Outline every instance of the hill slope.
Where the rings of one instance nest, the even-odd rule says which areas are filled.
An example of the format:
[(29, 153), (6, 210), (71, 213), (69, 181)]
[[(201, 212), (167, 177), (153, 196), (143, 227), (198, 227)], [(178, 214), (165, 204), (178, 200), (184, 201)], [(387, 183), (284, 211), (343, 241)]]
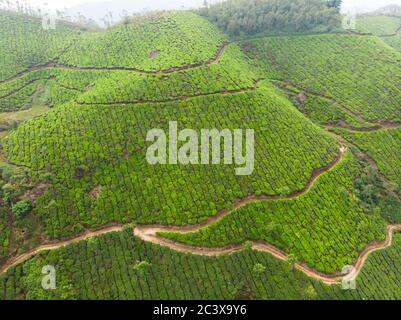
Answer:
[[(2, 144), (2, 209), (0, 216), (1, 241), (0, 260), (7, 271), (0, 276), (0, 298), (226, 298), (241, 297), (264, 298), (318, 298), (322, 297), (355, 298), (363, 296), (341, 292), (336, 284), (337, 274), (346, 264), (355, 263), (361, 251), (373, 241), (383, 241), (386, 235), (386, 224), (399, 222), (399, 190), (392, 188), (389, 182), (399, 183), (399, 174), (390, 168), (398, 164), (397, 146), (400, 117), (399, 108), (401, 55), (375, 37), (333, 34), (291, 37), (269, 37), (226, 44), (227, 38), (209, 22), (193, 13), (173, 12), (140, 19), (104, 32), (71, 32), (69, 46), (53, 55), (41, 52), (37, 60), (21, 58), (23, 68), (16, 69), (0, 82), (0, 105), (3, 118), (22, 117), (22, 110), (38, 106), (53, 108), (44, 114), (19, 124), (8, 124)], [(235, 176), (236, 165), (151, 165), (146, 161), (147, 133), (154, 128), (168, 130), (170, 121), (177, 121), (179, 129), (251, 129), (255, 129), (255, 166), (251, 176)], [(60, 270), (60, 289), (49, 294), (37, 287), (36, 275), (44, 262), (55, 264)], [(169, 250), (203, 253), (204, 247), (226, 246), (236, 253), (210, 259)], [(248, 244), (241, 253), (236, 245), (250, 240), (270, 247), (270, 254), (251, 251)], [(174, 234), (153, 235), (139, 232), (153, 227), (163, 225)], [(333, 289), (307, 277), (318, 274), (318, 279), (332, 279)], [(383, 156), (377, 149), (389, 135), (392, 139)], [(54, 250), (31, 257), (41, 245), (49, 245)], [(97, 237), (92, 229), (118, 231)], [(182, 251), (179, 243), (169, 243), (166, 237), (190, 244)], [(270, 256), (272, 252), (288, 258), (289, 262), (279, 261)], [(201, 224), (201, 230), (183, 235), (177, 231), (196, 229)], [(277, 290), (286, 282), (284, 293)], [(389, 216), (388, 208), (396, 212)], [(146, 243), (155, 241), (162, 246)]]

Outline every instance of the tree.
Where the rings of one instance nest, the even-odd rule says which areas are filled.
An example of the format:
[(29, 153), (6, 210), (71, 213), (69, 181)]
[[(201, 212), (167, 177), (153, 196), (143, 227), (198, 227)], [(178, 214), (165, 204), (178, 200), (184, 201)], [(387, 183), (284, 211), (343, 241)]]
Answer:
[(318, 0), (228, 0), (218, 4), (210, 5), (210, 1), (207, 9), (203, 8), (199, 10), (199, 13), (209, 19), (225, 32), (235, 36), (243, 34), (251, 35), (266, 32), (270, 33), (297, 32), (304, 32), (318, 27), (322, 29), (330, 30), (340, 26), (341, 18), (338, 9), (341, 5), (341, 1), (337, 0), (330, 0), (326, 1)]
[(329, 8), (335, 8), (340, 9), (342, 4), (342, 0), (328, 0), (328, 4), (327, 2)]
[(287, 260), (286, 260), (291, 269), (294, 270), (298, 259), (297, 258), (294, 254), (290, 254), (289, 256), (288, 254)]
[(25, 218), (27, 214), (31, 211), (33, 207), (31, 202), (27, 200), (23, 200), (18, 202), (12, 206), (12, 211), (17, 220), (21, 220)]
[(253, 249), (253, 245), (251, 241), (246, 241), (244, 245), (243, 249), (245, 252), (249, 252), (253, 250), (252, 247)]
[(254, 265), (253, 269), (253, 273), (258, 275), (264, 273), (266, 271), (266, 267), (263, 265), (259, 263), (258, 263)]
[(146, 272), (151, 266), (151, 264), (149, 262), (145, 261), (138, 261), (133, 267), (133, 269), (141, 275), (144, 276)]

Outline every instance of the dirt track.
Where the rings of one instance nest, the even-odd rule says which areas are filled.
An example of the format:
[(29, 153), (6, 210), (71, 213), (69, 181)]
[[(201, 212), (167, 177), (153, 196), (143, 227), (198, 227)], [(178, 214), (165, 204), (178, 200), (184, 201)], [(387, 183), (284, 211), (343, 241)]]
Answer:
[[(134, 229), (134, 235), (144, 241), (163, 246), (179, 252), (187, 253), (206, 256), (217, 256), (234, 253), (243, 250), (243, 245), (234, 245), (220, 248), (198, 247), (178, 243), (160, 236), (158, 234), (164, 232), (174, 232), (183, 234), (198, 231), (215, 223), (242, 207), (248, 204), (261, 201), (284, 200), (288, 200), (296, 198), (310, 191), (310, 190), (321, 175), (334, 169), (342, 160), (347, 150), (345, 146), (341, 145), (339, 153), (335, 160), (328, 165), (313, 172), (311, 177), (304, 189), (287, 196), (251, 196), (241, 200), (237, 200), (232, 211), (224, 210), (217, 215), (200, 224), (181, 227), (174, 226), (140, 225)], [(300, 262), (295, 263), (294, 267), (308, 276), (314, 279), (321, 281), (327, 285), (335, 285), (340, 283), (344, 279), (351, 276), (356, 277), (362, 269), (365, 263), (367, 258), (371, 253), (391, 246), (394, 232), (401, 231), (401, 225), (389, 225), (387, 231), (386, 240), (381, 243), (374, 243), (368, 246), (360, 255), (355, 265), (355, 271), (350, 275), (335, 274), (331, 275), (327, 275), (310, 268), (306, 265)], [(14, 267), (28, 260), (33, 257), (41, 251), (54, 250), (91, 238), (114, 232), (119, 232), (123, 230), (124, 225), (113, 225), (92, 231), (88, 231), (75, 238), (59, 242), (51, 243), (42, 245), (28, 252), (15, 257), (10, 258), (0, 269), (0, 273), (5, 273), (12, 267)], [(252, 243), (252, 249), (270, 254), (280, 260), (286, 261), (289, 256), (281, 250), (263, 241), (256, 241)]]
[(225, 90), (206, 93), (202, 93), (193, 95), (189, 95), (181, 96), (175, 98), (158, 100), (145, 100), (125, 101), (103, 102), (102, 103), (92, 102), (83, 102), (77, 101), (77, 104), (84, 105), (104, 105), (108, 106), (115, 105), (131, 105), (135, 104), (158, 103), (165, 103), (183, 101), (199, 97), (205, 97), (218, 95), (222, 96), (225, 95), (229, 95), (239, 93), (244, 93), (248, 92), (255, 91), (259, 82), (264, 79), (259, 79), (254, 81), (253, 87), (244, 88), (229, 90)]
[(212, 58), (205, 62), (190, 64), (185, 65), (177, 67), (172, 67), (164, 70), (154, 71), (150, 71), (142, 70), (137, 68), (123, 67), (110, 67), (106, 68), (98, 67), (83, 67), (75, 66), (59, 63), (55, 61), (50, 61), (44, 64), (33, 65), (9, 78), (4, 80), (0, 80), (0, 85), (10, 82), (19, 78), (31, 72), (36, 71), (46, 70), (53, 69), (76, 70), (85, 71), (129, 71), (141, 74), (154, 75), (160, 75), (169, 74), (185, 70), (197, 68), (207, 65), (210, 65), (218, 63), (225, 50), (229, 46), (229, 42), (225, 42), (219, 49), (215, 55)]
[(401, 26), (399, 26), (395, 31), (395, 32), (391, 34), (387, 34), (379, 35), (379, 37), (391, 37), (396, 36), (401, 33)]
[[(175, 232), (184, 234), (198, 231), (217, 222), (238, 209), (252, 203), (263, 201), (284, 200), (291, 200), (309, 192), (321, 175), (332, 170), (337, 164), (341, 162), (347, 150), (343, 141), (339, 140), (341, 145), (338, 156), (329, 164), (313, 171), (309, 180), (304, 189), (287, 196), (250, 196), (235, 202), (233, 210), (223, 210), (217, 215), (200, 224), (181, 227), (171, 226), (143, 225), (137, 226), (134, 230), (134, 235), (145, 241), (167, 247), (173, 250), (185, 253), (208, 256), (216, 256), (238, 252), (243, 249), (243, 245), (234, 245), (220, 248), (196, 247), (175, 242), (157, 235), (162, 232)], [(40, 252), (50, 250), (55, 250), (84, 240), (114, 232), (123, 231), (124, 225), (105, 226), (100, 229), (86, 232), (75, 238), (63, 241), (44, 244), (16, 257), (11, 257), (0, 269), (0, 274), (30, 259)], [(64, 65), (52, 62), (39, 66), (33, 66), (9, 79), (0, 82), (2, 84), (13, 80), (32, 71), (56, 68), (79, 70), (102, 70), (106, 71), (117, 70), (125, 70), (148, 74), (166, 74), (216, 63), (218, 62), (228, 44), (226, 43), (219, 50), (215, 56), (205, 63), (194, 64), (171, 68), (166, 70), (153, 72), (129, 68), (84, 68)], [(401, 225), (389, 225), (387, 231), (385, 242), (371, 244), (361, 253), (355, 265), (355, 271), (351, 276), (356, 277), (362, 269), (368, 257), (371, 253), (391, 246), (394, 232), (401, 231)], [(303, 263), (297, 262), (294, 267), (308, 276), (329, 285), (335, 285), (351, 275), (338, 274), (327, 275), (310, 268)], [(288, 259), (288, 254), (265, 242), (256, 241), (251, 244), (254, 250), (268, 253), (276, 258), (284, 261)], [(308, 91), (309, 93), (332, 101), (335, 105), (354, 117), (361, 117), (328, 97)], [(395, 124), (387, 122), (380, 122), (377, 127), (368, 129), (370, 131), (386, 128), (399, 128), (401, 124)], [(218, 92), (213, 94), (236, 93), (234, 91)], [(251, 89), (241, 89), (237, 92), (246, 91)], [(120, 102), (123, 104), (132, 102)], [(183, 99), (190, 97), (179, 97)]]
[(362, 115), (351, 110), (349, 108), (338, 102), (334, 99), (323, 94), (312, 91), (301, 86), (302, 85), (295, 84), (289, 81), (284, 81), (275, 79), (270, 81), (282, 90), (293, 93), (298, 93), (289, 87), (292, 87), (300, 91), (308, 96), (314, 96), (322, 99), (327, 101), (350, 116), (362, 122), (373, 125), (372, 127), (362, 128), (357, 128), (344, 123), (336, 125), (329, 125), (325, 126), (326, 129), (337, 128), (342, 128), (351, 131), (368, 132), (372, 132), (381, 130), (386, 129), (396, 129), (401, 128), (401, 123), (397, 122), (393, 122), (386, 120), (380, 120), (372, 121), (367, 119)]
[(56, 242), (42, 245), (27, 252), (15, 257), (11, 257), (0, 269), (0, 274), (5, 272), (12, 267), (16, 266), (28, 260), (33, 257), (40, 252), (50, 250), (55, 250), (69, 245), (75, 243), (105, 234), (113, 232), (118, 232), (122, 231), (123, 227), (122, 225), (117, 225), (113, 226), (109, 226), (96, 230), (91, 231), (87, 231), (75, 238), (59, 242)]

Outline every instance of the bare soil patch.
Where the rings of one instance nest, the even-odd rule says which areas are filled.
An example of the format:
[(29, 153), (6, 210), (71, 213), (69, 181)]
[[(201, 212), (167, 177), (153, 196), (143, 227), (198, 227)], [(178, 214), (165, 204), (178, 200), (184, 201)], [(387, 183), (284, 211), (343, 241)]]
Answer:
[(21, 200), (28, 200), (32, 202), (33, 203), (35, 203), (38, 198), (46, 192), (49, 187), (49, 185), (45, 183), (40, 183), (37, 185), (32, 189), (28, 191), (23, 195), (21, 196)]
[(160, 55), (161, 51), (159, 50), (154, 50), (156, 51), (152, 51), (148, 56), (150, 59), (154, 59), (155, 58), (159, 55)]
[(297, 95), (297, 99), (299, 102), (299, 104), (300, 102), (303, 106), (304, 104), (307, 100), (307, 96), (302, 92)]
[(98, 200), (102, 189), (102, 186), (96, 186), (96, 187), (92, 189), (89, 193), (89, 197), (93, 200)]

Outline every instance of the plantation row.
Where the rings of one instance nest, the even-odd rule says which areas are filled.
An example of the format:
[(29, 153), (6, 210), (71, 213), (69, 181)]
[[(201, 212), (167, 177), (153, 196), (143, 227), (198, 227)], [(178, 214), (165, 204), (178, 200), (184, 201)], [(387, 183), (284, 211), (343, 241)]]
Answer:
[(329, 100), (307, 93), (306, 94), (298, 89), (289, 86), (283, 87), (279, 83), (278, 87), (282, 89), (285, 94), (290, 97), (295, 106), (306, 116), (315, 123), (320, 126), (331, 125), (336, 125), (344, 123), (355, 128), (369, 128), (375, 126), (348, 113), (340, 108), (336, 104)]
[(13, 14), (0, 11), (0, 28), (2, 36), (0, 40), (0, 54), (1, 58), (0, 65), (0, 81), (7, 79), (20, 72), (23, 71), (32, 65), (45, 63), (59, 56), (78, 36), (78, 32), (72, 28), (61, 24), (54, 30), (43, 30), (41, 19), (24, 17), (17, 14)]
[[(276, 89), (262, 84), (255, 92), (197, 98), (177, 103), (116, 106), (77, 106), (73, 104), (59, 107), (40, 117), (22, 124), (17, 130), (10, 133), (3, 143), (7, 158), (13, 163), (31, 167), (35, 179), (42, 179), (43, 173), (50, 173), (52, 177), (50, 190), (38, 199), (36, 211), (44, 224), (46, 233), (49, 237), (54, 238), (71, 235), (82, 230), (83, 226), (92, 227), (115, 221), (119, 222), (138, 221), (145, 223), (157, 223), (181, 225), (202, 221), (224, 208), (230, 207), (235, 199), (254, 194), (286, 195), (304, 188), (314, 169), (323, 167), (332, 161), (339, 152), (336, 140), (303, 118), (285, 98), (276, 95)], [(149, 165), (146, 159), (146, 149), (151, 144), (144, 141), (149, 129), (160, 128), (168, 132), (168, 121), (178, 121), (179, 130), (190, 127), (198, 131), (205, 128), (230, 129), (255, 129), (255, 170), (251, 176), (235, 176), (236, 165), (203, 166), (199, 165)], [(91, 199), (88, 194), (97, 186), (102, 186), (98, 200)]]
[(310, 267), (329, 274), (342, 270), (345, 266), (353, 264), (356, 260), (360, 251), (370, 242), (384, 239), (385, 229), (385, 222), (379, 215), (371, 213), (366, 214), (361, 208), (354, 191), (353, 180), (357, 178), (361, 169), (352, 155), (348, 153), (342, 163), (330, 172), (321, 176), (311, 191), (293, 200), (281, 201), (269, 201), (254, 203), (240, 209), (216, 223), (195, 233), (185, 234), (162, 234), (169, 238), (192, 245), (218, 247), (245, 242), (247, 240), (263, 240), (295, 256), (299, 261), (307, 263)]
[(368, 32), (378, 36), (382, 36), (394, 34), (397, 29), (401, 27), (401, 17), (391, 16), (386, 16), (362, 15), (357, 17), (356, 21), (357, 23), (356, 27), (358, 31), (363, 32)]
[(157, 14), (153, 19), (149, 19), (115, 27), (108, 31), (84, 33), (60, 58), (60, 62), (70, 65), (85, 67), (130, 67), (148, 71), (157, 71), (185, 65), (203, 63), (214, 57), (223, 44), (225, 38), (213, 24), (191, 12), (166, 13)]
[(244, 62), (244, 58), (243, 54), (236, 45), (230, 45), (225, 51), (219, 63), (161, 76), (159, 75), (144, 75), (121, 71), (117, 72), (111, 72), (96, 83), (92, 90), (81, 96), (78, 100), (79, 103), (94, 103), (132, 102), (144, 100), (149, 101), (160, 101), (184, 97), (193, 96), (217, 92), (223, 92), (229, 90), (238, 90), (246, 88), (252, 88), (254, 84), (254, 76), (248, 67)]
[[(131, 227), (122, 232), (110, 234), (76, 244), (54, 251), (42, 253), (20, 266), (10, 269), (7, 274), (0, 275), (0, 300), (25, 299), (187, 299), (331, 299), (400, 299), (399, 281), (401, 270), (400, 252), (401, 236), (395, 234), (393, 246), (385, 250), (376, 252), (370, 255), (356, 282), (356, 290), (342, 290), (341, 286), (326, 286), (319, 282), (312, 280), (297, 270), (293, 269), (290, 261), (286, 262), (278, 260), (270, 255), (257, 252), (247, 249), (240, 253), (212, 258), (179, 253), (141, 241), (133, 237)], [(45, 265), (53, 265), (57, 273), (57, 289), (44, 291), (40, 285), (43, 278), (41, 271)]]
[[(20, 267), (10, 270), (6, 276), (0, 276), (0, 299), (161, 299), (290, 299), (317, 298), (317, 293), (315, 287), (319, 288), (323, 285), (311, 281), (299, 271), (292, 270), (290, 265), (275, 259), (269, 255), (253, 252), (249, 250), (235, 255), (212, 258), (181, 254), (143, 242), (133, 237), (131, 227), (120, 233), (106, 235), (86, 242), (81, 242), (56, 251), (42, 254)], [(47, 291), (41, 290), (41, 267), (51, 264), (57, 269), (57, 290)]]
[(60, 68), (50, 68), (31, 72), (6, 83), (0, 86), (0, 111), (13, 111), (26, 108), (31, 106), (32, 95), (36, 92), (38, 88), (44, 86), (44, 80), (56, 80), (46, 82), (46, 102), (51, 105), (62, 104), (77, 98), (79, 103), (86, 104), (145, 101), (161, 101), (193, 96), (254, 88), (254, 76), (243, 60), (243, 54), (236, 45), (230, 45), (224, 53), (219, 64), (214, 64), (167, 75), (146, 75), (128, 71), (92, 71), (72, 70)]
[(401, 73), (401, 54), (391, 49), (376, 37), (343, 35), (323, 35), (319, 36), (275, 37), (252, 40), (241, 43), (242, 47), (249, 57), (252, 64), (258, 69), (261, 76), (290, 81), (313, 92), (317, 92), (331, 98), (355, 112), (364, 116), (370, 120), (385, 119), (395, 121), (401, 121), (401, 112), (399, 106), (401, 94), (399, 73)]

